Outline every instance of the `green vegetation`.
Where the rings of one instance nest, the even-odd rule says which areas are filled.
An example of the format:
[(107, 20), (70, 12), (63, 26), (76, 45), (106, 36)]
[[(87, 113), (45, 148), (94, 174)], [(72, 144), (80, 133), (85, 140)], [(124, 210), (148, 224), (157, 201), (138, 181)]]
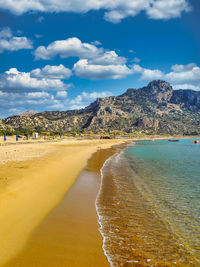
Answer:
[(167, 83), (162, 81), (153, 81), (146, 87), (137, 90), (133, 89), (126, 90), (128, 91), (120, 96), (97, 99), (94, 103), (84, 109), (79, 110), (61, 111), (48, 111), (29, 116), (15, 116), (4, 119), (0, 121), (0, 135), (7, 131), (7, 134), (13, 134), (17, 133), (23, 135), (35, 132), (39, 133), (48, 131), (52, 134), (75, 136), (86, 136), (107, 135), (118, 136), (135, 134), (136, 136), (153, 135), (200, 135), (200, 103), (197, 102), (200, 97), (200, 92), (184, 90), (179, 90), (173, 91), (172, 87)]

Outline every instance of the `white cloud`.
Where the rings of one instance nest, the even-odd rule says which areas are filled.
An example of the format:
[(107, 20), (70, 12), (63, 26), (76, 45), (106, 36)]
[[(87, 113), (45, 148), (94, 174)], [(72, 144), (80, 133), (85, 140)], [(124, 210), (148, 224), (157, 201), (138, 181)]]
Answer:
[(56, 97), (60, 99), (65, 99), (67, 96), (67, 92), (65, 91), (59, 91), (56, 93)]
[(55, 41), (47, 46), (48, 47), (41, 46), (36, 49), (34, 53), (36, 59), (50, 59), (56, 56), (56, 55), (60, 55), (61, 58), (73, 57), (84, 58), (92, 58), (96, 57), (100, 54), (102, 53), (102, 48), (98, 48), (94, 45), (88, 43), (84, 43), (79, 40), (79, 39), (75, 37), (73, 38), (69, 38), (65, 40), (61, 40)]
[(25, 93), (25, 95), (27, 98), (36, 99), (41, 98), (39, 99), (43, 98), (47, 98), (51, 96), (52, 97), (48, 92), (42, 91), (40, 92), (31, 92)]
[(60, 79), (69, 79), (72, 74), (72, 71), (64, 66), (65, 65), (60, 64), (59, 66), (46, 65), (43, 69), (38, 68), (31, 71), (31, 77), (40, 78)]
[[(78, 77), (92, 79), (118, 79), (123, 78), (129, 74), (131, 74), (131, 70), (126, 66), (127, 58), (120, 56), (114, 51), (107, 51), (103, 48), (96, 47), (95, 45), (83, 42), (77, 38), (69, 38), (65, 40), (56, 41), (48, 45), (47, 47), (41, 46), (36, 49), (35, 54), (36, 59), (42, 58), (43, 59), (48, 59), (52, 58), (57, 55), (60, 55), (60, 57), (65, 58), (72, 56), (73, 57), (78, 57), (80, 60), (75, 64), (73, 69), (75, 73)], [(36, 76), (40, 75), (40, 70), (38, 69), (32, 72), (33, 75)]]
[(95, 92), (89, 93), (83, 92), (75, 98), (70, 100), (67, 96), (67, 91), (59, 91), (55, 95), (46, 91), (28, 92), (10, 92), (0, 91), (0, 117), (4, 117), (15, 114), (21, 113), (25, 111), (30, 109), (38, 111), (49, 110), (60, 110), (77, 109), (82, 108), (88, 105), (99, 97), (106, 97), (112, 95), (112, 93), (107, 91), (99, 92)]
[(150, 81), (156, 79), (163, 79), (174, 85), (172, 86), (176, 89), (188, 89), (199, 90), (200, 88), (200, 67), (198, 66), (194, 63), (189, 63), (191, 64), (184, 65), (180, 65), (176, 64), (171, 67), (172, 71), (168, 73), (164, 73), (163, 71), (156, 69), (153, 70), (141, 67), (140, 65), (134, 64), (132, 67), (132, 73), (135, 74), (140, 74), (140, 80)]
[(200, 91), (200, 83), (199, 86), (197, 86), (190, 84), (175, 84), (177, 85), (173, 85), (173, 89), (176, 89), (174, 90), (179, 89), (189, 89), (193, 90)]
[(0, 31), (0, 53), (1, 53), (6, 50), (11, 51), (16, 51), (22, 49), (31, 49), (32, 47), (32, 41), (30, 40), (26, 37), (14, 37), (12, 34), (11, 30), (9, 28), (5, 28)]
[(189, 71), (193, 69), (193, 67), (194, 67), (198, 66), (194, 63), (190, 63), (185, 65), (180, 65), (176, 64), (171, 67), (171, 68), (174, 72), (178, 72)]
[(59, 79), (40, 78), (36, 78), (32, 77), (30, 72), (20, 72), (15, 68), (11, 68), (3, 74), (1, 74), (0, 79), (0, 88), (5, 88), (18, 89), (22, 90), (23, 89), (27, 89), (48, 90), (55, 90), (53, 91), (62, 90), (66, 90), (69, 85), (66, 84)]
[(143, 71), (140, 79), (143, 80), (153, 80), (162, 79), (163, 77), (163, 73), (162, 71), (155, 69), (157, 70), (143, 69)]
[(91, 93), (83, 92), (70, 101), (70, 109), (78, 109), (83, 108), (90, 104), (92, 102), (96, 100), (97, 98), (106, 97), (113, 95), (112, 93), (107, 91), (102, 91), (104, 92), (93, 92)]
[(34, 0), (30, 1), (24, 0), (18, 0), (16, 5), (16, 0), (10, 0), (8, 1), (0, 0), (0, 8), (4, 10), (8, 10), (15, 14), (20, 15), (24, 13), (29, 11), (52, 12), (68, 12), (85, 13), (91, 10), (101, 10), (101, 9), (106, 11), (104, 16), (106, 20), (114, 23), (118, 23), (124, 18), (131, 16), (133, 17), (140, 13), (140, 12), (145, 11), (148, 17), (155, 19), (166, 19), (179, 17), (183, 11), (187, 12), (190, 10), (189, 5), (187, 0), (122, 0), (87, 0), (83, 1), (77, 0), (59, 0), (55, 1), (49, 0)]
[(10, 29), (11, 28), (6, 27), (4, 28), (0, 31), (0, 39), (7, 38), (11, 38), (12, 37), (12, 33)]
[(157, 69), (155, 69), (153, 70), (141, 67), (140, 65), (134, 64), (132, 67), (133, 74), (141, 74), (140, 79), (141, 80), (149, 81), (158, 79), (162, 79), (164, 77), (164, 73), (161, 71)]
[(93, 45), (98, 46), (102, 44), (100, 41), (96, 40), (90, 43)]
[(123, 57), (118, 56), (115, 51), (108, 51), (106, 52), (100, 56), (90, 60), (91, 63), (97, 65), (121, 65), (126, 63), (127, 59)]
[(47, 110), (51, 110), (61, 108), (63, 108), (62, 102), (61, 102), (57, 99), (51, 94), (45, 91), (35, 92), (8, 92), (0, 91), (0, 116), (3, 117), (9, 116), (15, 114), (21, 113), (28, 110), (32, 109), (38, 111), (46, 109)]
[(157, 1), (153, 1), (153, 3), (151, 7), (147, 9), (147, 14), (150, 18), (155, 19), (167, 19), (180, 17), (182, 12), (185, 11), (187, 12), (191, 9), (187, 1), (183, 0), (161, 0)]
[(183, 65), (176, 65), (172, 66), (172, 69), (173, 71), (167, 74), (166, 75), (166, 79), (171, 82), (177, 84), (189, 83), (200, 84), (200, 67), (193, 63), (189, 63), (191, 64)]
[(73, 70), (74, 70), (76, 75), (81, 78), (97, 80), (100, 79), (119, 79), (123, 78), (132, 73), (131, 69), (128, 68), (125, 64), (121, 65), (116, 65), (112, 64), (108, 65), (96, 65), (92, 63), (86, 59), (81, 59), (75, 64)]
[(138, 63), (142, 60), (138, 59), (140, 58), (134, 57), (132, 61), (131, 59), (131, 62)]

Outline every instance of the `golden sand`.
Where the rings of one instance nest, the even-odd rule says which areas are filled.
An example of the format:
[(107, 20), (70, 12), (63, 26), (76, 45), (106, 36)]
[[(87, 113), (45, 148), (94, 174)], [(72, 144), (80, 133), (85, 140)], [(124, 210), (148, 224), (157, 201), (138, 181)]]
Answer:
[[(55, 144), (43, 146), (44, 153), (43, 157), (35, 158), (25, 161), (13, 162), (9, 162), (1, 166), (0, 171), (0, 255), (0, 265), (2, 266), (17, 255), (25, 248), (29, 245), (28, 241), (36, 228), (44, 219), (47, 215), (62, 199), (66, 192), (74, 182), (81, 170), (82, 170), (93, 153), (100, 148), (106, 148), (124, 141), (120, 140), (95, 140), (93, 141), (77, 141), (66, 144)], [(55, 238), (55, 244), (59, 244), (58, 239), (63, 236), (62, 231), (64, 228), (64, 222), (56, 219), (55, 224), (53, 219), (53, 225), (49, 224), (43, 226), (48, 232), (41, 231), (41, 237), (53, 229), (56, 224), (58, 232), (54, 232), (50, 238)], [(90, 217), (86, 216), (82, 223), (83, 227), (82, 231), (78, 232), (77, 236), (85, 232), (87, 233), (88, 229), (96, 229), (92, 234), (97, 236), (97, 226), (92, 219), (90, 224)], [(76, 266), (63, 264), (49, 265), (50, 261), (41, 265), (39, 263), (39, 258), (32, 252), (35, 257), (35, 264), (31, 265), (31, 261), (23, 265), (12, 264), (9, 266)], [(61, 245), (61, 253), (66, 253), (67, 246), (70, 248), (73, 241), (75, 248), (78, 246), (76, 242), (76, 236), (72, 235), (68, 240), (68, 245), (62, 249)], [(90, 195), (86, 199), (84, 193), (77, 201), (78, 205), (84, 198), (87, 202), (85, 208), (93, 198), (96, 193)], [(91, 244), (91, 250), (96, 258), (100, 253), (100, 243), (96, 247)], [(84, 212), (75, 214), (81, 222)], [(37, 151), (36, 144), (31, 144), (32, 148), (35, 154)], [(22, 145), (16, 145), (17, 149), (23, 153)], [(51, 252), (42, 250), (46, 255), (51, 258)], [(69, 205), (67, 209), (72, 212), (75, 209)], [(80, 245), (80, 251), (84, 252), (85, 248)], [(40, 248), (40, 234), (37, 243)], [(78, 261), (78, 255), (74, 255), (75, 259)], [(48, 250), (48, 237), (46, 245)], [(72, 218), (71, 227), (74, 225)], [(62, 208), (58, 214), (62, 214)], [(100, 241), (100, 236), (96, 239)], [(61, 228), (58, 224), (62, 223)], [(68, 223), (68, 228), (71, 226)], [(85, 240), (84, 234), (82, 237)], [(56, 216), (53, 218), (60, 218)]]

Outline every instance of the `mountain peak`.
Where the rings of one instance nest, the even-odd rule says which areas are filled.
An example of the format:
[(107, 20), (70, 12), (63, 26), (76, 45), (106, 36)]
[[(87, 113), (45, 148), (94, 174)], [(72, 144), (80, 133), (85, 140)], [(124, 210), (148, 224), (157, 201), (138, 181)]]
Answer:
[(169, 101), (171, 98), (173, 93), (173, 89), (171, 85), (169, 83), (162, 80), (155, 80), (151, 82), (150, 82), (146, 88), (145, 87), (145, 91), (147, 91), (152, 101), (156, 102), (160, 103)]
[(200, 134), (200, 92), (189, 90), (173, 90), (170, 84), (161, 80), (156, 80), (151, 82), (145, 87), (138, 89), (129, 89), (123, 94), (119, 96), (115, 96), (99, 98), (84, 109), (67, 111), (48, 111), (40, 113), (36, 116), (32, 116), (35, 112), (30, 111), (17, 116), (6, 118), (0, 121), (0, 131), (5, 131), (5, 129), (16, 131), (23, 130), (23, 132), (30, 131), (39, 131), (66, 132), (79, 132), (92, 131), (95, 133), (100, 133), (116, 131), (126, 132), (130, 133), (135, 132), (153, 134), (182, 134), (193, 135)]
[(152, 91), (173, 91), (173, 89), (171, 85), (169, 83), (162, 80), (154, 80), (150, 82), (147, 87), (149, 89)]
[(37, 112), (33, 110), (29, 110), (25, 112), (18, 115), (19, 116), (23, 116), (30, 117), (36, 114), (37, 114)]

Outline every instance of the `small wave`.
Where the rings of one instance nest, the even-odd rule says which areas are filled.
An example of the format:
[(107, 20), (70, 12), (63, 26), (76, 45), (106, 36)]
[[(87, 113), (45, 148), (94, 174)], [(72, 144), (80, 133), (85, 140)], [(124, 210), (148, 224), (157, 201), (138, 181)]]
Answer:
[(97, 213), (98, 218), (98, 222), (100, 226), (99, 230), (103, 239), (103, 243), (102, 248), (107, 259), (110, 265), (112, 266), (112, 262), (110, 257), (105, 248), (106, 238), (107, 238), (105, 232), (104, 234), (103, 227), (104, 215), (101, 215), (100, 209), (101, 207), (98, 203), (99, 201), (102, 188), (103, 179), (104, 175), (104, 170), (109, 163), (116, 155), (117, 154), (114, 154), (106, 160), (103, 166), (100, 171), (101, 178), (100, 189), (99, 189), (95, 203), (95, 205)]
[(193, 259), (189, 253), (170, 230), (170, 229), (161, 219), (157, 214), (154, 208), (144, 197), (138, 189), (135, 183), (134, 179), (139, 179), (130, 167), (124, 154), (124, 149), (120, 153), (116, 153), (106, 160), (101, 170), (101, 182), (99, 191), (95, 203), (100, 229), (99, 229), (103, 239), (103, 250), (106, 257), (111, 266), (135, 266), (136, 262), (140, 266), (193, 266)]

